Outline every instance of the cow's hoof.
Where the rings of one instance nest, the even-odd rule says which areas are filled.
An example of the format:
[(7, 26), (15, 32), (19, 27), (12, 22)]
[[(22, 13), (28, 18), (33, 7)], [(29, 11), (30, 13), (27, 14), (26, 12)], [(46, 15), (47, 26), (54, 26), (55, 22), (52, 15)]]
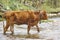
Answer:
[(13, 32), (10, 34), (13, 35), (15, 33)]
[(40, 32), (40, 30), (37, 31)]
[(28, 35), (30, 34), (29, 32)]
[(5, 31), (3, 34), (6, 35)]
[(14, 35), (12, 33), (9, 35)]

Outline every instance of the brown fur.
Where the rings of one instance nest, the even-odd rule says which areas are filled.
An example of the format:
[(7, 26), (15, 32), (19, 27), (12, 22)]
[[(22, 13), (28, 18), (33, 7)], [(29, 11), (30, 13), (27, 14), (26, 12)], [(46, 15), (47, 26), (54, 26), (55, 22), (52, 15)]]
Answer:
[(9, 11), (5, 12), (5, 15), (4, 13), (3, 18), (7, 19), (6, 20), (6, 26), (4, 28), (4, 35), (9, 27), (10, 25), (10, 30), (12, 33), (13, 35), (14, 31), (13, 32), (14, 28), (14, 24), (20, 25), (23, 24), (27, 24), (28, 26), (27, 30), (28, 28), (27, 32), (28, 30), (28, 35), (31, 27), (32, 26), (36, 26), (37, 28), (38, 33), (39, 32), (38, 23), (38, 21), (42, 20), (43, 18), (43, 20), (47, 19), (47, 16), (45, 11), (38, 11), (40, 12), (34, 11), (29, 11), (31, 10), (27, 11)]

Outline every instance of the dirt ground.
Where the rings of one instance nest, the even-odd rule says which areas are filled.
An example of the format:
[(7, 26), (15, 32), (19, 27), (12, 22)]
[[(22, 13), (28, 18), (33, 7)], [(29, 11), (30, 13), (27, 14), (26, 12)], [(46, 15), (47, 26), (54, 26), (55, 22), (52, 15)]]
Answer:
[(3, 34), (3, 24), (4, 23), (0, 22), (0, 40), (29, 40), (27, 39), (32, 40), (60, 40), (60, 18), (53, 18), (48, 20), (55, 20), (52, 22), (50, 22), (38, 24), (40, 31), (38, 34), (37, 30), (35, 26), (31, 28), (29, 36), (27, 33), (27, 25), (13, 25), (15, 26), (14, 29), (14, 34), (12, 35), (10, 35), (11, 31), (10, 33), (9, 28), (6, 35)]

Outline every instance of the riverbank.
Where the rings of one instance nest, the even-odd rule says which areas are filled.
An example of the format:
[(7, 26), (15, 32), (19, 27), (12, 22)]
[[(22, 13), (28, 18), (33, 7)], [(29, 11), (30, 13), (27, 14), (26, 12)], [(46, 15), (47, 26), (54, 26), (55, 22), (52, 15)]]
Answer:
[(56, 14), (47, 14), (48, 16), (48, 18), (60, 17), (60, 13)]

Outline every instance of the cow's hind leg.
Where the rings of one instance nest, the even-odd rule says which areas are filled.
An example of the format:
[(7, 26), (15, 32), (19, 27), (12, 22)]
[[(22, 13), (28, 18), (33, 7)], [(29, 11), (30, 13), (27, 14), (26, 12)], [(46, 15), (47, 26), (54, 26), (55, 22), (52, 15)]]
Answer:
[(39, 32), (39, 28), (38, 25), (36, 25), (37, 29), (38, 33)]
[(6, 34), (7, 29), (8, 31), (9, 26), (8, 22), (4, 28), (4, 34)]
[(10, 25), (10, 23), (9, 19), (6, 19), (6, 26), (2, 29), (4, 29), (4, 34), (6, 34), (6, 32), (8, 29)]

